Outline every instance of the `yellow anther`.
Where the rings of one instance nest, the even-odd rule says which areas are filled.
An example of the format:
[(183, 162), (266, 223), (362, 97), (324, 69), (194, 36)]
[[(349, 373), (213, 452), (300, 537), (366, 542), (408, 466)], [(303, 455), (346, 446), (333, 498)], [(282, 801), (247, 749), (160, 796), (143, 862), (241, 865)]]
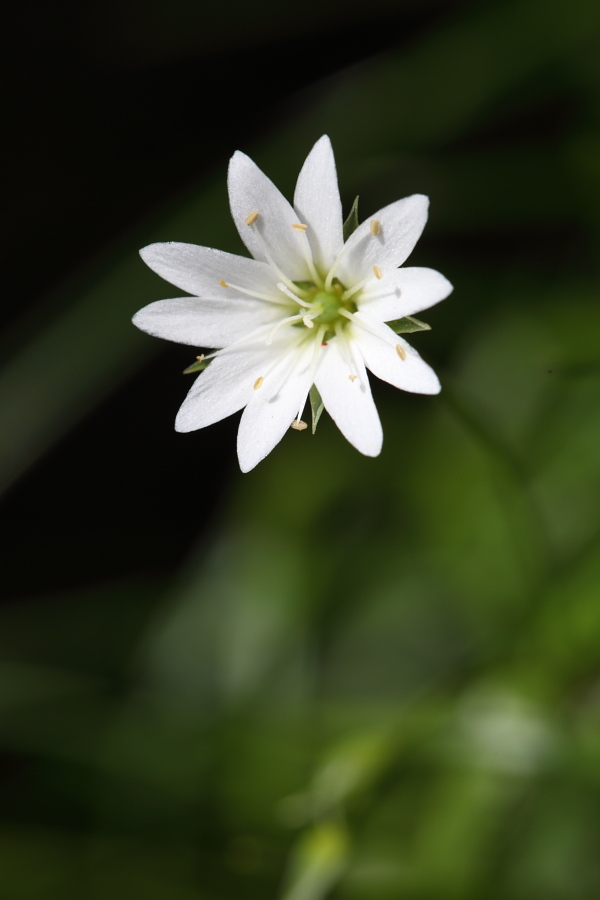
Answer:
[(371, 221), (370, 226), (371, 235), (376, 236), (379, 234), (381, 226), (379, 220), (375, 219)]
[(264, 381), (264, 379), (261, 375), (260, 377), (258, 377), (254, 384), (253, 388), (254, 390), (258, 390), (262, 385)]
[(296, 419), (291, 423), (291, 428), (295, 430), (302, 431), (308, 427), (306, 422)]
[(291, 225), (293, 226), (291, 227), (298, 231), (305, 232), (306, 232), (307, 228), (307, 224), (296, 223)]
[(382, 271), (379, 266), (375, 265), (374, 264), (373, 269), (374, 274), (377, 279), (382, 279), (383, 275)]
[(349, 375), (348, 377), (351, 382), (353, 382), (357, 379), (357, 375)]
[(220, 279), (219, 282), (220, 285), (225, 288), (227, 288), (230, 286), (222, 279)]
[(245, 222), (248, 226), (249, 226), (253, 225), (256, 221), (258, 219), (259, 215), (258, 211), (253, 211), (246, 217)]
[(405, 350), (404, 349), (401, 344), (397, 344), (395, 348), (397, 354), (400, 358), (400, 359), (404, 361), (405, 360), (407, 355)]
[(205, 356), (205, 354), (202, 354), (196, 357), (196, 360), (200, 362), (204, 360)]

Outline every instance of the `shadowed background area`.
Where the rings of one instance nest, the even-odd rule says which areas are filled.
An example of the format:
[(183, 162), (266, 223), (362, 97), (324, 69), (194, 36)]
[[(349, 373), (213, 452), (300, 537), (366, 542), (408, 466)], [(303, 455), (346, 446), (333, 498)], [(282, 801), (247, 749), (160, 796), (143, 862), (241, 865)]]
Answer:
[[(600, 10), (591, 0), (350, 4), (310, 0), (300, 5), (123, 0), (102, 5), (31, 2), (13, 10), (5, 53), (9, 180), (0, 390), (0, 464), (3, 603), (0, 607), (0, 738), (2, 793), (0, 894), (8, 900), (227, 900), (231, 898), (476, 900), (593, 900), (600, 890), (597, 836), (600, 828), (600, 317), (597, 262), (600, 219)], [(359, 217), (414, 191), (431, 196), (430, 222), (409, 264), (436, 267), (455, 284), (455, 294), (423, 316), (433, 328), (410, 339), (440, 375), (444, 391), (436, 398), (402, 394), (378, 381), (373, 387), (385, 431), (384, 453), (375, 461), (356, 454), (324, 415), (316, 434), (291, 432), (256, 470), (242, 477), (235, 456), (236, 417), (189, 436), (174, 434), (171, 423), (192, 379), (180, 374), (197, 351), (148, 338), (129, 325), (135, 310), (173, 290), (142, 265), (136, 249), (152, 241), (181, 240), (243, 253), (226, 205), (226, 160), (238, 147), (251, 155), (288, 197), (308, 150), (323, 132), (332, 137), (345, 209), (360, 195)]]

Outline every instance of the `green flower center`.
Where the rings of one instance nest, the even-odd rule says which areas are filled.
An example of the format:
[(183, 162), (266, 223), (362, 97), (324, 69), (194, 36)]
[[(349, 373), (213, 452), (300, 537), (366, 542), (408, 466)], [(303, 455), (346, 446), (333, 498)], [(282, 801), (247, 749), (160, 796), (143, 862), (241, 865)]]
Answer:
[[(357, 306), (353, 299), (344, 297), (346, 289), (338, 280), (334, 279), (328, 291), (310, 282), (300, 282), (295, 284), (302, 290), (302, 296), (306, 303), (310, 304), (310, 309), (306, 308), (306, 312), (316, 327), (323, 326), (327, 328), (326, 337), (334, 335), (336, 327), (347, 327), (349, 319), (342, 313), (346, 312), (353, 313), (357, 311)], [(299, 321), (298, 326), (302, 327), (303, 323)]]

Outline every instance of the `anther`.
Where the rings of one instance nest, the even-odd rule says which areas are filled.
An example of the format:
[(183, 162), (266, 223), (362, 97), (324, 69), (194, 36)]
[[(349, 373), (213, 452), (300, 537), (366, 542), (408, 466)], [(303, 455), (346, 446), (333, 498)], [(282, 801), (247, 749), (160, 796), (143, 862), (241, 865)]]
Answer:
[(225, 287), (223, 288), (227, 288), (230, 286), (222, 279), (220, 279), (219, 282), (220, 286)]
[(376, 236), (379, 234), (381, 226), (379, 220), (373, 219), (370, 224), (370, 231), (372, 236)]
[(307, 224), (295, 223), (291, 226), (296, 230), (302, 232), (306, 232), (307, 230)]
[(358, 376), (354, 374), (353, 375), (349, 375), (348, 377), (351, 382), (354, 382), (357, 378)]
[(261, 375), (260, 377), (258, 377), (254, 384), (253, 389), (257, 390), (262, 386), (264, 379)]
[(313, 328), (314, 327), (314, 323), (308, 315), (304, 316), (302, 321), (305, 326), (309, 328)]
[(259, 215), (258, 211), (253, 211), (246, 217), (245, 222), (248, 226), (249, 226), (253, 225), (256, 221), (258, 219)]
[(381, 278), (382, 280), (383, 275), (382, 271), (380, 267), (376, 265), (373, 266), (373, 271), (376, 278), (380, 280)]
[(402, 346), (400, 345), (402, 344), (397, 344), (395, 348), (397, 354), (400, 358), (403, 362), (406, 358), (406, 352)]
[(295, 430), (302, 431), (308, 427), (306, 422), (299, 419), (295, 419), (291, 424), (291, 428)]
[(199, 363), (205, 359), (205, 354), (202, 354), (196, 357), (196, 358)]

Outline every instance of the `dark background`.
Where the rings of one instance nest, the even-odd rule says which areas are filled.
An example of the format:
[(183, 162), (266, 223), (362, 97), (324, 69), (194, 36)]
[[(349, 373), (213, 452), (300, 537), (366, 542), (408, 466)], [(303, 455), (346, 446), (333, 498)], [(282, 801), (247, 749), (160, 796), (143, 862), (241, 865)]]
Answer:
[[(466, 5), (457, 2), (383, 3), (375, 10), (363, 5), (303, 3), (297, 10), (266, 2), (259, 10), (244, 1), (212, 6), (204, 2), (79, 4), (74, 2), (30, 2), (11, 7), (4, 58), (8, 124), (5, 201), (10, 209), (2, 319), (11, 347), (11, 325), (18, 336), (44, 324), (62, 295), (119, 242), (127, 242), (145, 218), (174, 203), (209, 173), (224, 184), (227, 160), (234, 151), (276, 132), (281, 121), (308, 102), (305, 91), (329, 75), (378, 53), (411, 45)], [(236, 465), (234, 450), (235, 422), (224, 423), (202, 447), (203, 465), (211, 477), (202, 479), (202, 510), (193, 502), (182, 504), (198, 454), (198, 441), (185, 441), (164, 426), (177, 408), (170, 381), (178, 356), (186, 366), (190, 353), (164, 346), (156, 350), (155, 359), (93, 409), (14, 486), (3, 503), (1, 542), (5, 550), (4, 588), (12, 598), (145, 571), (166, 572), (182, 560), (225, 490)], [(36, 547), (36, 563), (30, 564), (31, 545)], [(132, 428), (131, 409), (141, 426)], [(158, 458), (162, 474), (155, 478)], [(155, 527), (166, 520), (169, 529)]]

